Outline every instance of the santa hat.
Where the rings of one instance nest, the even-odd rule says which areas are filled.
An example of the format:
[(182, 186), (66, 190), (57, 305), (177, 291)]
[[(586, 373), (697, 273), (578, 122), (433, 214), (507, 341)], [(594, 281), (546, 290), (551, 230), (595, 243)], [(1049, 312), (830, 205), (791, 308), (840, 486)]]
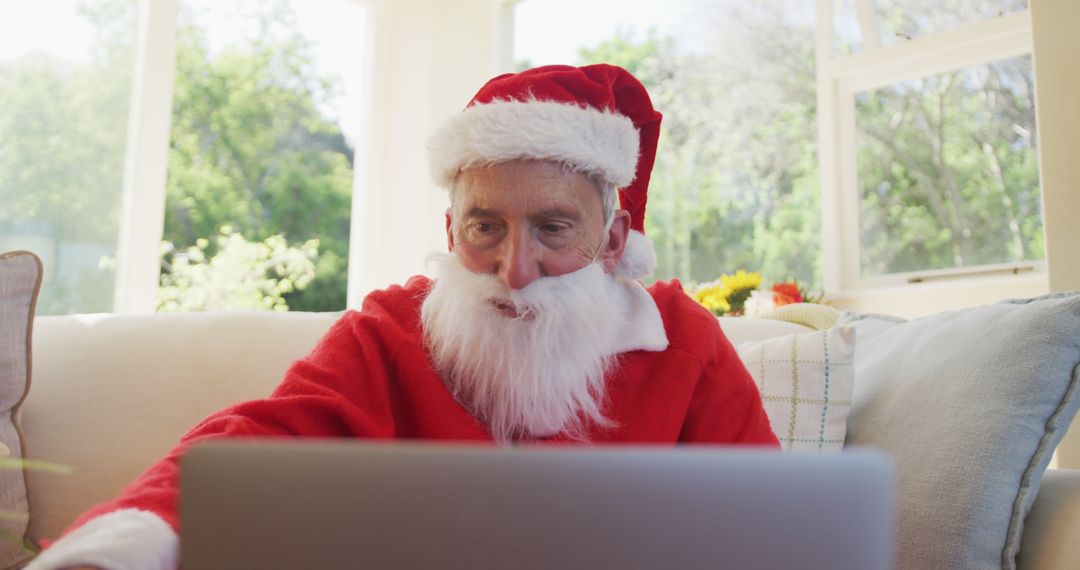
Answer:
[(639, 81), (624, 69), (606, 63), (581, 67), (553, 65), (495, 77), (482, 87), (465, 109), (437, 130), (429, 143), (430, 165), (433, 177), (440, 186), (449, 188), (458, 172), (465, 168), (487, 165), (518, 159), (531, 159), (556, 161), (619, 188), (619, 206), (629, 212), (631, 229), (623, 257), (615, 270), (618, 275), (634, 278), (649, 276), (656, 264), (654, 248), (644, 233), (644, 220), (648, 187), (658, 142), (661, 114), (653, 109), (648, 93)]

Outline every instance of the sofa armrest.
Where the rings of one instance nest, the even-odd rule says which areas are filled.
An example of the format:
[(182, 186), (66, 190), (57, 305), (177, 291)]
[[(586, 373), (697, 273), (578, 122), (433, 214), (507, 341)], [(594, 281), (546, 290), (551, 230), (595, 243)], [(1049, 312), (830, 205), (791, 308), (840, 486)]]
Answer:
[(1019, 570), (1063, 570), (1075, 567), (1080, 557), (1080, 470), (1048, 470), (1043, 476), (1039, 492), (1025, 523), (1021, 547), (1017, 560)]

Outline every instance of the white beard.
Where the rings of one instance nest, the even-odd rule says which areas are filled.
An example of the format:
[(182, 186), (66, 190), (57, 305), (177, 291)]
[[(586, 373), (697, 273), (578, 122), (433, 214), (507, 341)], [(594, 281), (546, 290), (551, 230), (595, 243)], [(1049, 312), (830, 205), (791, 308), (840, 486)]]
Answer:
[(454, 254), (433, 256), (439, 267), (438, 278), (422, 305), (421, 318), (433, 364), (456, 399), (486, 425), (495, 441), (502, 443), (563, 433), (575, 439), (586, 439), (589, 426), (611, 427), (613, 423), (602, 414), (606, 374), (615, 362), (612, 346), (622, 319), (605, 282), (615, 279), (594, 262), (571, 274), (538, 279), (521, 290), (510, 290), (495, 275), (475, 273), (463, 267)]

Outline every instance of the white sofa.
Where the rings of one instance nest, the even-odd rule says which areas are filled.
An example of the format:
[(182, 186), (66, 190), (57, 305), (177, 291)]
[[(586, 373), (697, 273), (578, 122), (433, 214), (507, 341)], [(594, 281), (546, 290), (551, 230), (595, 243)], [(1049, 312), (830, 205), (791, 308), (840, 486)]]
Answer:
[[(29, 457), (72, 466), (71, 474), (30, 472), (31, 535), (34, 539), (55, 538), (82, 510), (113, 495), (177, 442), (178, 438), (204, 416), (234, 402), (266, 396), (278, 382), (289, 363), (307, 353), (339, 315), (335, 313), (194, 313), (190, 314), (135, 316), (110, 315), (38, 317), (33, 333), (33, 372), (31, 388), (20, 415)], [(1019, 568), (1030, 569), (1080, 568), (1080, 471), (1048, 471), (1024, 532)], [(726, 333), (735, 342), (810, 330), (791, 323), (753, 319), (721, 319)]]

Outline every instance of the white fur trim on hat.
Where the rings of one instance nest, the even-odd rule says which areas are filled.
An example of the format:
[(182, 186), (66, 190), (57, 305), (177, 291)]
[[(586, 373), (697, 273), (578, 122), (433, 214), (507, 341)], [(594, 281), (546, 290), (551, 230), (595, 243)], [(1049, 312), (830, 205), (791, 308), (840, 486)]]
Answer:
[(114, 570), (173, 570), (179, 566), (179, 538), (170, 525), (154, 513), (135, 509), (122, 509), (93, 518), (70, 534), (60, 539), (27, 566), (26, 570), (55, 570), (86, 565)]
[(535, 100), (502, 100), (468, 107), (437, 130), (429, 142), (430, 171), (437, 184), (448, 188), (460, 169), (520, 159), (552, 160), (566, 164), (581, 172), (595, 176), (620, 188), (628, 185), (634, 180), (640, 144), (637, 131), (628, 117), (617, 113), (579, 106), (575, 104)]
[(631, 230), (621, 259), (614, 270), (617, 275), (628, 278), (637, 279), (651, 275), (656, 265), (656, 256), (654, 247), (650, 239), (641, 232)]

